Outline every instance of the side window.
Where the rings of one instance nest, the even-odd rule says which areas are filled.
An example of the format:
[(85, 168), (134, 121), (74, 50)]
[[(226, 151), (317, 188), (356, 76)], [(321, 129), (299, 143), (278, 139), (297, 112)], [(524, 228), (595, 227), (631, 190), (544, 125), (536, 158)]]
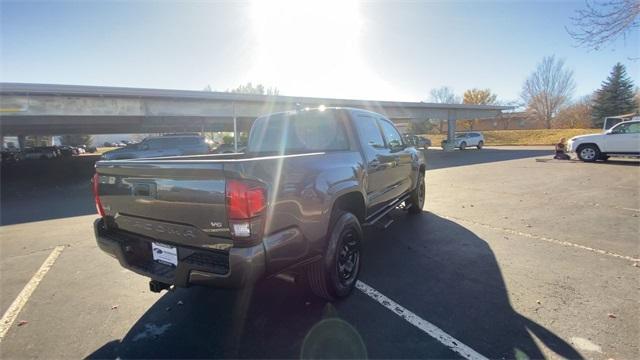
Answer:
[(375, 119), (369, 116), (361, 115), (355, 116), (355, 123), (357, 131), (362, 143), (368, 145), (372, 148), (379, 149), (384, 147), (384, 141), (379, 128), (376, 123)]
[(153, 139), (149, 144), (149, 148), (152, 149), (166, 149), (175, 148), (179, 146), (180, 140), (179, 138), (175, 138), (165, 137), (167, 138), (163, 138)]
[(636, 122), (629, 125), (629, 133), (640, 133), (640, 122)]
[(402, 138), (399, 133), (392, 124), (387, 121), (383, 120), (378, 120), (383, 132), (385, 138), (387, 142), (387, 146), (390, 148), (396, 148), (403, 145), (403, 141), (402, 143)]
[(612, 131), (613, 134), (622, 134), (629, 133), (630, 131), (630, 125), (632, 125), (633, 124), (624, 123), (615, 127)]
[(195, 146), (200, 144), (201, 142), (201, 138), (195, 137), (183, 137), (185, 138), (181, 138), (178, 142), (179, 145), (186, 146)]

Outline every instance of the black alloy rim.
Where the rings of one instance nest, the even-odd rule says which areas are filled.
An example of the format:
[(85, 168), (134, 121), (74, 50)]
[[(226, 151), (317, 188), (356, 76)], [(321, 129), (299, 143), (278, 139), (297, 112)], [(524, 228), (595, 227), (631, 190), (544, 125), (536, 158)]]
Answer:
[(345, 285), (349, 283), (355, 278), (359, 264), (360, 252), (357, 240), (357, 236), (353, 230), (349, 229), (343, 236), (342, 246), (338, 254), (337, 263), (337, 267), (339, 279), (342, 284)]

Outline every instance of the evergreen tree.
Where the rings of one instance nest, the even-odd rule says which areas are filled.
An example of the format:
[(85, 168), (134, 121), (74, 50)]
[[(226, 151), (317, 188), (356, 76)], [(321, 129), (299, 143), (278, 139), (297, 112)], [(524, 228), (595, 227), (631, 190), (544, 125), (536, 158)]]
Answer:
[(634, 85), (627, 73), (624, 65), (617, 63), (613, 68), (610, 75), (602, 84), (601, 88), (595, 92), (592, 114), (592, 120), (595, 127), (602, 127), (605, 117), (631, 113), (637, 110), (637, 105), (634, 96)]

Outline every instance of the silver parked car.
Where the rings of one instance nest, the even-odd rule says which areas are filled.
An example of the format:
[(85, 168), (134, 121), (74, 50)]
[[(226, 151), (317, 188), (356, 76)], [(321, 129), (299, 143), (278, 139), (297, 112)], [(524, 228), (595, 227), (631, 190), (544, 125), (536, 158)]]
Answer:
[[(485, 140), (483, 134), (480, 132), (466, 132), (462, 133), (456, 133), (455, 138), (455, 143), (454, 147), (464, 151), (469, 146), (477, 147), (477, 149), (482, 149), (484, 145)], [(445, 139), (442, 143), (443, 148), (446, 141)]]

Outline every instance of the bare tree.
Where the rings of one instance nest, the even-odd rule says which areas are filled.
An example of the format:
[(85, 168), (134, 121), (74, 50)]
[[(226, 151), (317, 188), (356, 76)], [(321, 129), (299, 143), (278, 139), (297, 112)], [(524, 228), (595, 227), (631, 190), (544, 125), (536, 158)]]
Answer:
[(579, 128), (583, 129), (592, 127), (592, 123), (591, 119), (592, 115), (592, 105), (593, 99), (591, 95), (586, 95), (569, 105), (559, 111), (555, 121), (558, 127), (563, 128)]
[[(430, 94), (429, 101), (433, 103), (454, 104), (461, 103), (461, 98), (455, 94), (453, 89), (447, 86), (443, 86), (443, 87), (431, 89)], [(438, 129), (440, 133), (444, 132), (444, 126), (445, 120), (441, 119), (439, 121)]]
[(535, 70), (527, 79), (523, 85), (521, 96), (527, 105), (530, 112), (540, 120), (544, 120), (547, 128), (551, 128), (551, 122), (553, 118), (564, 105), (570, 100), (575, 89), (575, 83), (573, 79), (573, 72), (564, 66), (564, 60), (555, 58), (555, 56), (544, 57)]
[(266, 87), (259, 83), (254, 86), (251, 82), (244, 85), (239, 85), (236, 89), (227, 90), (227, 92), (236, 93), (248, 94), (269, 95), (275, 95), (273, 96), (279, 95), (279, 89), (276, 87)]
[(635, 28), (640, 27), (640, 1), (636, 0), (611, 0), (601, 1), (585, 0), (585, 8), (577, 10), (575, 14), (571, 19), (573, 24), (574, 29), (566, 29), (570, 35), (579, 45), (597, 50), (621, 37), (624, 37)]
[(456, 104), (461, 102), (460, 97), (455, 94), (452, 88), (445, 86), (439, 88), (435, 88), (430, 91), (429, 101), (435, 103), (452, 104)]

